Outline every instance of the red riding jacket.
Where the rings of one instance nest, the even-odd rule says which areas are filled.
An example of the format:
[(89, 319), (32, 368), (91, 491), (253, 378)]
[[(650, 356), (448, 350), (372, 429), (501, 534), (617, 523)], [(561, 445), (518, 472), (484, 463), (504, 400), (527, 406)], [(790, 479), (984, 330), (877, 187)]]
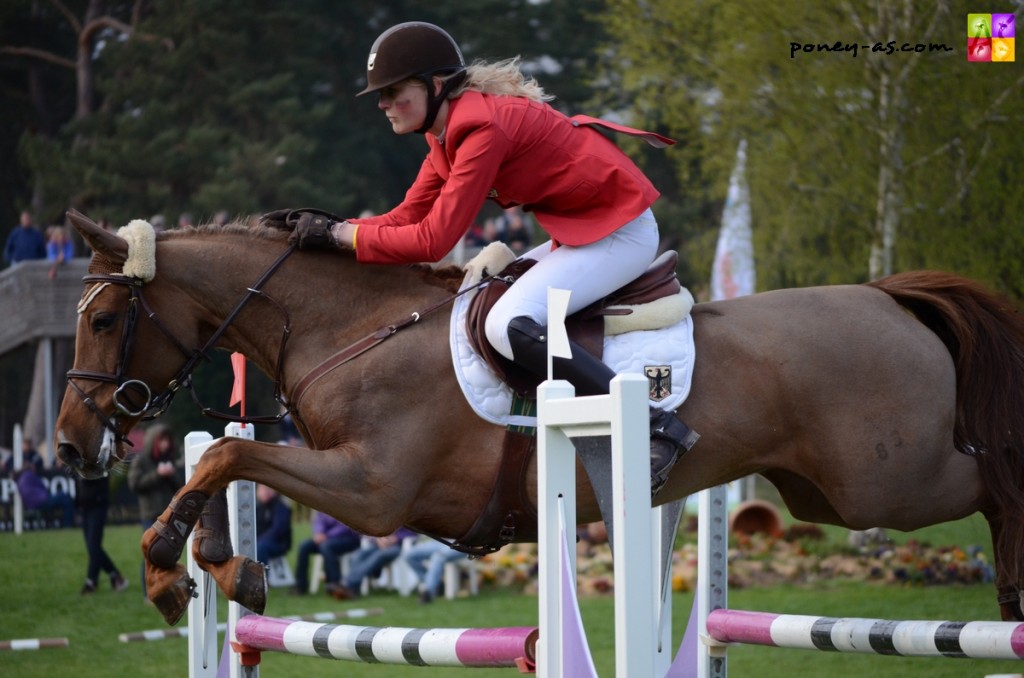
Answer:
[[(518, 97), (488, 95), (470, 91), (451, 101), (443, 137), (425, 135), (430, 150), (402, 203), (384, 215), (349, 220), (357, 225), (356, 254), (360, 262), (401, 263), (441, 260), (470, 228), (485, 199), (491, 198), (503, 207), (518, 205), (533, 213), (541, 227), (559, 244), (582, 245), (597, 241), (642, 214), (660, 194), (636, 165), (610, 140), (589, 125), (598, 123), (620, 131), (644, 134), (589, 118), (572, 119), (545, 104)], [(662, 146), (674, 142), (657, 136)]]

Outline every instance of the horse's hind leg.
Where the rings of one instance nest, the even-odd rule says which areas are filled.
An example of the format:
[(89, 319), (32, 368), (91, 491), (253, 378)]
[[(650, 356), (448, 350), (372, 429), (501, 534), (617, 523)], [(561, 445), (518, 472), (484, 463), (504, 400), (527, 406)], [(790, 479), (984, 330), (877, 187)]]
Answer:
[(997, 591), (997, 602), (999, 606), (1001, 619), (1005, 621), (1024, 621), (1024, 610), (1022, 610), (1022, 590), (1007, 562), (1011, 556), (1006, 552), (1007, 548), (1004, 542), (1004, 527), (1002, 519), (994, 512), (982, 511), (989, 524), (993, 545), (995, 572), (995, 583)]

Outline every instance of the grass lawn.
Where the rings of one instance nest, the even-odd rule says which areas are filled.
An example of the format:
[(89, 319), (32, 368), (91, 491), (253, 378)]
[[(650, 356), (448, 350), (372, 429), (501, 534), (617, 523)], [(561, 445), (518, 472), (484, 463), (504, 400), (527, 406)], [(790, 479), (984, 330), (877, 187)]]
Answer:
[[(138, 584), (140, 529), (134, 526), (108, 527), (106, 548), (132, 584), (128, 591), (115, 595), (104, 580), (97, 595), (79, 596), (86, 565), (84, 543), (78, 529), (0, 535), (0, 638), (69, 637), (70, 648), (34, 651), (0, 652), (0, 678), (73, 675), (80, 677), (187, 677), (187, 639), (125, 644), (118, 641), (118, 633), (164, 627), (160, 614), (144, 603)], [(959, 586), (909, 587), (836, 580), (809, 587), (788, 585), (729, 591), (731, 608), (803, 614), (909, 619), (998, 619), (992, 584)], [(382, 607), (386, 614), (366, 620), (371, 625), (421, 627), (470, 627), (536, 625), (537, 597), (514, 590), (485, 588), (479, 596), (425, 605), (395, 594), (375, 593), (357, 603), (339, 603), (321, 595), (297, 598), (272, 589), (266, 614), (278, 616), (362, 607)], [(886, 657), (737, 646), (729, 651), (729, 667), (733, 676), (901, 676), (955, 677), (1021, 673), (1024, 666), (1018, 662)], [(349, 677), (513, 675), (514, 671), (440, 669), (356, 664), (265, 653), (262, 666), (263, 676), (344, 676)], [(612, 597), (585, 597), (580, 604), (600, 675), (614, 675)], [(943, 545), (982, 544), (990, 554), (987, 526), (979, 515), (965, 520), (911, 534), (892, 533), (897, 542), (912, 537)], [(674, 596), (674, 643), (680, 642), (693, 598), (689, 592)], [(846, 532), (828, 529), (830, 539), (841, 545)], [(309, 524), (298, 524), (297, 539), (307, 536)]]

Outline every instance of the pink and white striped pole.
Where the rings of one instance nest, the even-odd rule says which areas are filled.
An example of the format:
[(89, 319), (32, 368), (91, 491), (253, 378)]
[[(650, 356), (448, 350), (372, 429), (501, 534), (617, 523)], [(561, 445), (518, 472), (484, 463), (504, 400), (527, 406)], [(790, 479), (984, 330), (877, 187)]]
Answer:
[(538, 632), (536, 627), (488, 628), (484, 629), (450, 628), (419, 629), (396, 627), (375, 627), (314, 623), (254, 615), (240, 618), (235, 626), (235, 649), (243, 655), (243, 664), (248, 665), (259, 657), (245, 657), (261, 651), (272, 651), (304, 656), (351, 661), (422, 666), (470, 667), (474, 668), (513, 667), (528, 670), (534, 665)]
[(899, 621), (876, 619), (824, 617), (721, 609), (708, 613), (707, 632), (714, 641), (825, 651), (903, 656), (1000, 659), (1024, 659), (1024, 623), (980, 621), (965, 622), (920, 620)]

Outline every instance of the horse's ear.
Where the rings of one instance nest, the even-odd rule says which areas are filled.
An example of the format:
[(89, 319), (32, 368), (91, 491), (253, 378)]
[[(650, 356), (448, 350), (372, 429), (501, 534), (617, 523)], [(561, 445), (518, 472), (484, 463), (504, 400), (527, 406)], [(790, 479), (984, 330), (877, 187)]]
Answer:
[(95, 253), (118, 265), (123, 265), (128, 255), (128, 242), (121, 237), (102, 228), (83, 214), (71, 208), (66, 214), (68, 219), (84, 240)]

